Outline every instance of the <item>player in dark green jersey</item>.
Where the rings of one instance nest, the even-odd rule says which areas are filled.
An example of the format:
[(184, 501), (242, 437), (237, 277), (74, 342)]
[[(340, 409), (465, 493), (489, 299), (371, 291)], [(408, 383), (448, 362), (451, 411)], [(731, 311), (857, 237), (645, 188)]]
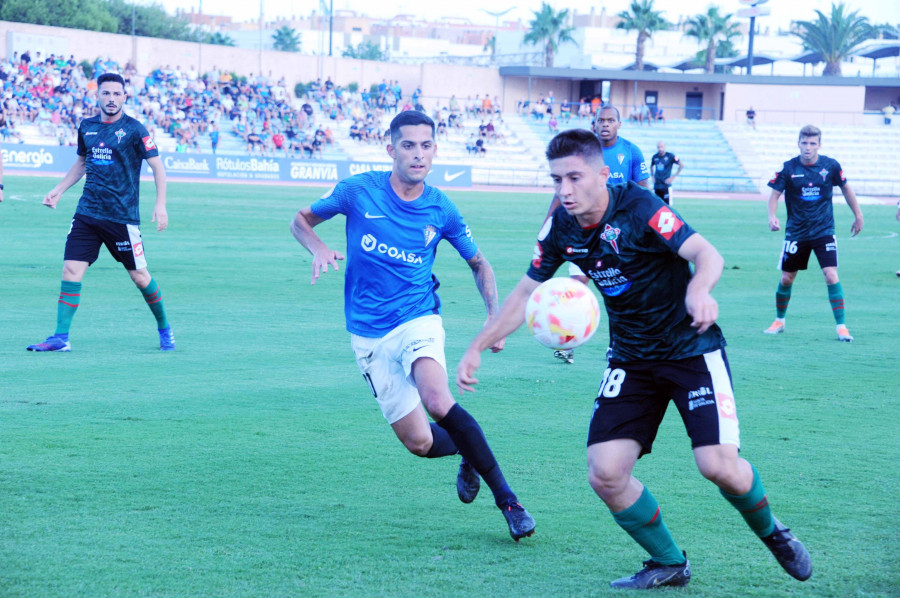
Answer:
[(768, 334), (784, 333), (786, 312), (791, 295), (792, 286), (799, 270), (806, 270), (811, 252), (815, 253), (824, 276), (835, 322), (838, 341), (853, 342), (845, 322), (844, 293), (837, 274), (838, 259), (832, 200), (834, 186), (838, 186), (855, 217), (850, 230), (853, 237), (863, 230), (863, 217), (855, 194), (848, 183), (838, 162), (818, 153), (821, 143), (821, 130), (811, 125), (801, 128), (798, 143), (801, 154), (784, 163), (783, 167), (768, 184), (772, 189), (768, 204), (768, 218), (770, 231), (780, 231), (780, 223), (776, 214), (778, 200), (784, 193), (787, 213), (784, 242), (779, 263), (782, 274), (776, 293), (776, 319), (764, 332)]
[(472, 391), (482, 351), (522, 326), (528, 296), (566, 261), (578, 263), (602, 293), (610, 322), (609, 362), (601, 382), (589, 430), (587, 449), (590, 485), (610, 510), (616, 522), (651, 554), (643, 569), (634, 575), (611, 582), (614, 587), (645, 589), (664, 585), (683, 586), (690, 580), (690, 565), (662, 520), (657, 499), (631, 474), (638, 459), (649, 452), (670, 399), (682, 415), (700, 473), (718, 487), (726, 500), (733, 505), (789, 574), (803, 581), (811, 576), (811, 558), (802, 543), (773, 516), (757, 469), (739, 455), (739, 430), (724, 338), (716, 322), (719, 307), (710, 293), (723, 271), (723, 260), (716, 249), (655, 195), (633, 183), (607, 188), (608, 170), (604, 163), (601, 147), (595, 136), (581, 129), (557, 134), (546, 151), (560, 204), (539, 235), (531, 266), (495, 316), (469, 346), (456, 371), (459, 391)]
[(166, 181), (164, 167), (154, 142), (144, 126), (123, 112), (126, 96), (123, 78), (119, 74), (105, 73), (97, 78), (100, 114), (83, 120), (79, 125), (77, 156), (75, 163), (60, 182), (44, 197), (43, 204), (55, 210), (62, 193), (86, 175), (86, 180), (66, 242), (60, 295), (58, 303), (56, 332), (43, 342), (28, 346), (29, 351), (47, 352), (51, 351), (66, 352), (70, 350), (69, 333), (72, 320), (80, 303), (82, 280), (88, 268), (98, 257), (101, 246), (105, 245), (114, 259), (123, 264), (151, 310), (157, 322), (161, 351), (175, 350), (174, 336), (167, 319), (159, 286), (148, 272), (140, 230), (139, 199), (140, 170), (144, 159), (152, 170), (156, 187), (156, 200), (152, 218), (160, 232), (168, 227), (166, 204)]
[[(670, 152), (666, 152), (666, 146), (663, 141), (659, 141), (657, 145), (658, 152), (651, 157), (651, 167), (654, 177), (654, 192), (666, 205), (671, 205), (670, 188), (675, 179), (681, 172), (684, 166), (682, 160)], [(678, 165), (678, 169), (673, 175), (672, 171), (674, 163)]]

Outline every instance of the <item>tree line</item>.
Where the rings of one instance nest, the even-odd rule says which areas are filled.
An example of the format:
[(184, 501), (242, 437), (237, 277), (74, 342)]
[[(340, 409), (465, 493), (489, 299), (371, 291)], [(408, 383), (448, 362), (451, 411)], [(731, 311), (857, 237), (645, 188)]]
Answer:
[[(857, 11), (851, 11), (841, 2), (831, 6), (830, 15), (815, 9), (815, 19), (794, 22), (791, 35), (798, 37), (805, 50), (818, 53), (821, 62), (825, 63), (823, 75), (841, 75), (841, 63), (866, 40), (882, 37), (897, 39), (897, 26), (889, 24), (874, 25)], [(685, 24), (684, 35), (695, 39), (703, 47), (693, 58), (693, 68), (703, 67), (708, 74), (716, 71), (715, 59), (739, 56), (732, 42), (742, 35), (733, 14), (722, 13), (717, 6), (710, 6), (706, 12), (689, 18)], [(544, 47), (545, 66), (552, 67), (560, 43), (575, 43), (573, 36), (574, 28), (568, 25), (568, 9), (557, 11), (545, 1), (529, 23), (529, 30), (524, 39), (525, 43)], [(645, 43), (657, 32), (674, 29), (675, 25), (666, 20), (661, 11), (655, 9), (653, 0), (632, 0), (629, 10), (619, 12), (617, 28), (637, 33), (635, 56), (635, 70), (644, 70)]]

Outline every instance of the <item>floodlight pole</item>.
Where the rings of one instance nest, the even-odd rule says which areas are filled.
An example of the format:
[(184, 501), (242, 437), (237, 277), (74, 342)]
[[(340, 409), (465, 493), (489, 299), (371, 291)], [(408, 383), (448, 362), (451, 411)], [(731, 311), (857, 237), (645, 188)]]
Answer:
[(748, 52), (747, 75), (752, 75), (753, 57), (753, 49), (755, 29), (755, 16), (750, 16), (750, 24), (749, 39)]
[(738, 0), (743, 4), (750, 5), (750, 8), (746, 10), (743, 9), (737, 12), (739, 17), (749, 16), (750, 22), (749, 39), (747, 61), (747, 75), (752, 75), (753, 57), (753, 50), (755, 31), (755, 22), (757, 14), (761, 16), (768, 14), (768, 10), (759, 9), (760, 5), (767, 3), (769, 0)]

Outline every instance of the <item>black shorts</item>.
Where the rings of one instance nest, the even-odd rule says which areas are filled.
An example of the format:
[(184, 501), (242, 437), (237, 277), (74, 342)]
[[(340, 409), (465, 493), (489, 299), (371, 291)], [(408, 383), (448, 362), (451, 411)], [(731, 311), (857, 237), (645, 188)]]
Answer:
[(139, 270), (147, 267), (139, 226), (96, 219), (82, 214), (75, 214), (67, 237), (64, 255), (64, 260), (81, 261), (91, 264), (97, 260), (101, 246), (105, 244), (110, 254), (128, 270)]
[(669, 205), (670, 201), (669, 190), (669, 186), (664, 188), (655, 188), (654, 191), (657, 196), (665, 203)]
[(609, 362), (600, 386), (589, 428), (587, 445), (618, 439), (631, 438), (641, 443), (641, 455), (649, 453), (670, 401), (674, 402), (680, 413), (693, 448), (729, 443), (740, 447), (739, 428), (728, 362), (723, 348), (706, 354), (679, 360), (636, 362)]
[(831, 235), (807, 241), (784, 241), (779, 261), (779, 269), (786, 272), (794, 272), (807, 269), (810, 254), (814, 251), (821, 268), (830, 267), (837, 267), (838, 263), (836, 236)]

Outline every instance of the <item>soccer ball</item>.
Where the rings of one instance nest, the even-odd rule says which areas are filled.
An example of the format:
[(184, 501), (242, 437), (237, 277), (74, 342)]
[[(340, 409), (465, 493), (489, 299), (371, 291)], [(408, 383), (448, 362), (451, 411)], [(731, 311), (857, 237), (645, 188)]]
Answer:
[(569, 277), (559, 277), (549, 279), (536, 288), (527, 301), (525, 315), (527, 326), (537, 341), (548, 348), (559, 349), (569, 349), (580, 346), (589, 340), (596, 331), (600, 320), (600, 309), (597, 299), (587, 286), (576, 280)]

